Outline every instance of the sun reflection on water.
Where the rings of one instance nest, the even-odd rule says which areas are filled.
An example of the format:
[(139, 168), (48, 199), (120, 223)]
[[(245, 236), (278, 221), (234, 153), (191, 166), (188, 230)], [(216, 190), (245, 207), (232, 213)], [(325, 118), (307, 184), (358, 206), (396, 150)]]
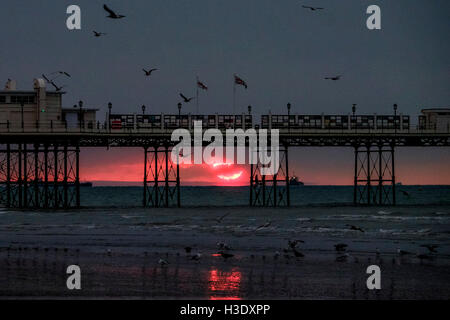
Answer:
[(210, 300), (242, 300), (239, 296), (242, 275), (237, 268), (234, 268), (230, 271), (221, 271), (217, 269), (213, 269), (209, 271), (209, 282)]

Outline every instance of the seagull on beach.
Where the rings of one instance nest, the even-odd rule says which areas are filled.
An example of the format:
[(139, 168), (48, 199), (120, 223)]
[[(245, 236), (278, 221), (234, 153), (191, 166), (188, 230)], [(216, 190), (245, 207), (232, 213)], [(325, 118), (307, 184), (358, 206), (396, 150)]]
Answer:
[(347, 225), (350, 229), (351, 230), (363, 232), (365, 231), (361, 228), (353, 225), (351, 225), (347, 224), (346, 227)]
[(182, 93), (178, 94), (183, 98), (184, 102), (187, 103), (191, 102), (194, 98), (195, 97), (188, 98), (184, 95)]
[(199, 261), (202, 255), (199, 251), (198, 253), (192, 256), (191, 259), (192, 260)]
[(262, 229), (266, 228), (270, 226), (272, 222), (271, 221), (267, 221), (265, 224), (258, 226), (255, 230), (255, 232)]
[(234, 255), (232, 254), (221, 251), (219, 251), (218, 254), (220, 254), (222, 258), (224, 258), (225, 261), (230, 258), (234, 257)]
[(216, 218), (216, 221), (219, 223), (221, 223), (224, 218), (231, 214), (231, 212), (229, 212), (220, 217)]
[(232, 250), (232, 248), (230, 246), (223, 242), (219, 242), (216, 244), (219, 250)]
[(350, 255), (348, 253), (343, 255), (342, 255), (338, 257), (337, 257), (335, 261), (338, 262), (344, 262), (348, 260), (346, 259), (348, 259)]
[(153, 72), (159, 70), (156, 68), (155, 68), (148, 70), (142, 69), (147, 77), (151, 75), (152, 73)]
[(106, 35), (106, 33), (98, 32), (94, 30), (93, 32), (95, 37), (100, 37), (104, 35)]
[(341, 251), (345, 251), (348, 246), (348, 245), (343, 243), (339, 243), (335, 245), (334, 246), (336, 251), (341, 252)]
[(397, 248), (397, 253), (402, 256), (405, 255), (411, 255), (412, 253), (408, 251)]
[(117, 14), (112, 10), (105, 4), (104, 4), (103, 8), (105, 8), (103, 9), (109, 13), (110, 14), (106, 17), (113, 19), (120, 19), (126, 17), (123, 15)]
[(300, 243), (304, 243), (304, 241), (302, 240), (292, 240), (294, 241), (288, 240), (288, 244), (291, 249), (295, 249), (298, 244)]
[(165, 260), (161, 258), (160, 258), (158, 262), (158, 264), (162, 267), (163, 267), (169, 264), (170, 263)]
[(429, 253), (437, 253), (437, 252), (436, 248), (440, 247), (437, 245), (429, 244), (425, 244), (420, 246), (426, 248), (431, 252)]
[(311, 11), (322, 10), (325, 8), (319, 7), (314, 7), (302, 5), (302, 7), (306, 9), (310, 9)]

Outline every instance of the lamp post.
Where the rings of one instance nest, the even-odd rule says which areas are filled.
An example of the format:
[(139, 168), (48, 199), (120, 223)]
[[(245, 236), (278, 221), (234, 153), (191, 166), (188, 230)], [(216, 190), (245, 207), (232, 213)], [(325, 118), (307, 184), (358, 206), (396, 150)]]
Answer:
[(251, 115), (252, 107), (250, 104), (248, 107), (248, 114)]
[(142, 114), (145, 115), (146, 106), (144, 105), (142, 105)]
[(24, 130), (24, 103), (22, 99), (21, 104), (21, 125), (23, 132)]
[(396, 135), (397, 131), (397, 121), (396, 116), (397, 118), (397, 113), (398, 105), (396, 104), (393, 105), (394, 113), (394, 131)]
[(109, 109), (108, 116), (108, 120), (107, 118), (108, 124), (109, 132), (111, 132), (111, 116), (112, 104), (110, 101), (108, 104), (108, 111)]
[(289, 103), (287, 104), (288, 116), (288, 130), (290, 133), (290, 117), (291, 103)]
[(355, 133), (357, 129), (357, 122), (355, 117), (356, 109), (357, 104), (353, 104), (352, 107), (352, 115), (353, 113), (352, 119), (355, 123)]
[(82, 111), (83, 101), (80, 100), (78, 103), (79, 109), (79, 116), (80, 132), (82, 128)]
[(180, 103), (178, 103), (178, 116), (179, 114), (178, 120), (178, 124), (180, 128), (181, 126), (181, 112), (182, 104)]

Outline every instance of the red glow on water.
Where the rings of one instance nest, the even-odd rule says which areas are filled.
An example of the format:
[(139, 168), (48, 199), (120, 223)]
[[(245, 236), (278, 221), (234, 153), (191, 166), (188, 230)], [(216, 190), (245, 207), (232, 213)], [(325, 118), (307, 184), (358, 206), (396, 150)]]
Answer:
[(234, 268), (231, 272), (220, 271), (216, 269), (212, 269), (209, 273), (209, 289), (211, 292), (210, 300), (242, 300), (238, 295), (240, 289), (242, 274)]

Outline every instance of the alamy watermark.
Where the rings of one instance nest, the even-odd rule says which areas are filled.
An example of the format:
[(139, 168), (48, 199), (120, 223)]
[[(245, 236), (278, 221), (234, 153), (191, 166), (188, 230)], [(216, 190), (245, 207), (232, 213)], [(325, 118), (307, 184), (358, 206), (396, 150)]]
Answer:
[[(270, 147), (268, 146), (269, 138), (267, 129), (259, 129), (258, 132), (252, 128), (246, 130), (240, 129), (227, 129), (225, 135), (225, 140), (221, 130), (217, 129), (208, 129), (203, 132), (202, 121), (194, 121), (194, 136), (192, 140), (190, 131), (186, 129), (177, 129), (172, 132), (171, 140), (175, 142), (180, 142), (172, 149), (171, 158), (174, 163), (181, 164), (201, 164), (205, 163), (211, 165), (218, 163), (233, 164), (261, 164), (262, 166), (260, 171), (262, 175), (275, 175), (278, 171), (280, 167), (279, 144), (279, 130), (273, 128), (270, 132)], [(211, 142), (205, 147), (203, 147), (203, 142)]]

